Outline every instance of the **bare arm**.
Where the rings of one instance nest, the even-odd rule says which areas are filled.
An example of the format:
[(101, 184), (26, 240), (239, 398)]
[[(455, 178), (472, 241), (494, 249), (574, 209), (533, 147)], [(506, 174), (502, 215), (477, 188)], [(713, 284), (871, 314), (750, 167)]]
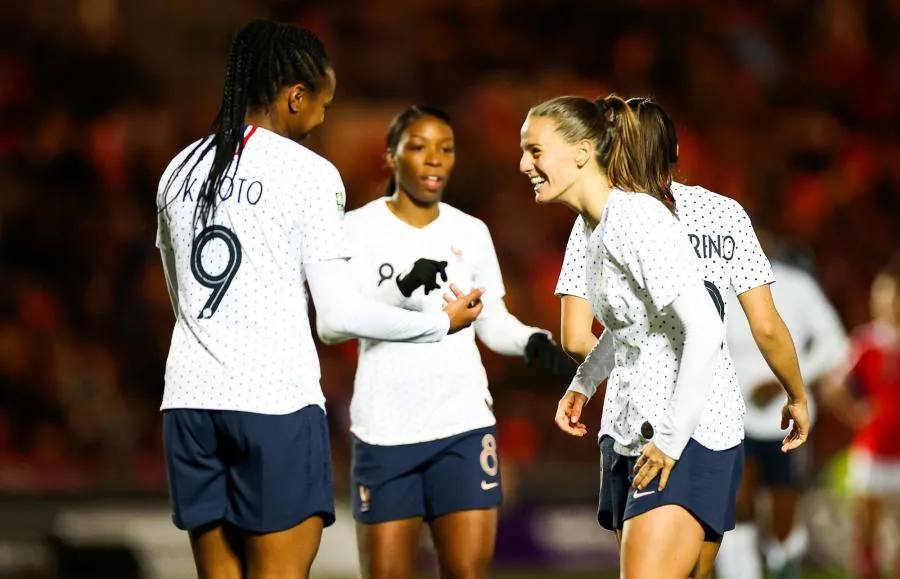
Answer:
[(584, 361), (599, 339), (593, 333), (594, 316), (589, 302), (582, 298), (564, 294), (561, 298), (561, 345), (564, 351), (576, 362), (580, 364)]
[(776, 308), (768, 285), (762, 285), (740, 294), (738, 298), (748, 320), (754, 340), (773, 373), (784, 389), (791, 403), (804, 402), (806, 398), (806, 391), (800, 369), (797, 355), (793, 340), (788, 329)]

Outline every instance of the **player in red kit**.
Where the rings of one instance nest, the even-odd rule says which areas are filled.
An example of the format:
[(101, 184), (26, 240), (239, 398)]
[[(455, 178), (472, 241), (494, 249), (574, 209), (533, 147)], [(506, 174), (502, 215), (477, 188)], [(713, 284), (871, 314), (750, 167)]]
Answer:
[[(851, 444), (849, 485), (854, 497), (855, 551), (856, 576), (862, 579), (879, 578), (877, 544), (883, 515), (900, 500), (900, 437), (895, 433), (900, 420), (900, 253), (876, 276), (872, 285), (870, 302), (872, 321), (856, 329), (853, 334), (850, 358), (829, 389), (829, 401), (836, 414), (854, 428), (855, 434)], [(889, 577), (900, 577), (900, 555)]]

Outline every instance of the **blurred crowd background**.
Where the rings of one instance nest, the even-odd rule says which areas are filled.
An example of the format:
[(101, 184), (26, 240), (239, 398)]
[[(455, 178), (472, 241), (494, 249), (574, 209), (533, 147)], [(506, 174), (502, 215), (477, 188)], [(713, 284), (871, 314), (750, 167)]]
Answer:
[[(205, 132), (217, 111), (228, 43), (235, 30), (255, 16), (275, 17), (311, 28), (325, 40), (338, 74), (337, 98), (327, 120), (308, 144), (337, 165), (347, 185), (349, 209), (380, 195), (388, 176), (383, 162), (384, 134), (392, 116), (410, 103), (427, 103), (446, 109), (455, 120), (458, 160), (446, 201), (485, 220), (493, 233), (507, 287), (509, 309), (527, 322), (559, 332), (559, 305), (553, 290), (573, 216), (563, 207), (536, 208), (529, 183), (517, 171), (519, 127), (530, 104), (557, 94), (655, 96), (678, 122), (681, 147), (680, 180), (732, 196), (779, 239), (778, 255), (813, 272), (849, 329), (868, 320), (868, 289), (874, 274), (900, 242), (900, 8), (898, 0), (717, 0), (613, 0), (582, 2), (551, 0), (190, 0), (36, 0), (0, 3), (0, 492), (165, 492), (158, 405), (173, 318), (155, 245), (154, 193), (160, 173), (174, 153)], [(556, 433), (551, 417), (565, 384), (524, 368), (522, 361), (484, 352), (501, 429), (501, 450), (522, 492), (563, 500), (573, 487), (552, 482), (584, 472), (584, 491), (595, 492), (597, 447)], [(351, 345), (320, 349), (331, 420), (337, 482), (346, 494), (349, 446), (346, 419), (356, 352)], [(824, 464), (849, 438), (825, 413), (815, 436), (817, 464)], [(599, 405), (592, 406), (589, 420), (599, 420)]]

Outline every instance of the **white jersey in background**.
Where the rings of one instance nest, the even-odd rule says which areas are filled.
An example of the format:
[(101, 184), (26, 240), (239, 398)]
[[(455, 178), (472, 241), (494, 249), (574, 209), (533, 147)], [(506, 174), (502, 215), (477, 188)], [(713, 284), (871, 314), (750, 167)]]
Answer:
[[(544, 330), (523, 325), (507, 311), (503, 301), (505, 290), (495, 250), (487, 226), (480, 220), (441, 202), (439, 218), (422, 228), (413, 227), (396, 217), (388, 207), (386, 198), (379, 198), (346, 215), (345, 225), (353, 253), (352, 263), (365, 292), (383, 302), (418, 311), (440, 311), (444, 305), (443, 297), (452, 282), (465, 292), (477, 287), (484, 288), (483, 311), (473, 326), (449, 336), (439, 343), (413, 344), (361, 339), (351, 409), (351, 430), (356, 437), (369, 444), (394, 445), (422, 442), (454, 435), (495, 424), (487, 378), (475, 340), (476, 334), (486, 346), (500, 354), (522, 356), (530, 335)], [(418, 258), (447, 262), (447, 281), (427, 295), (421, 286), (408, 298), (403, 297), (396, 285), (396, 276), (409, 270)], [(339, 338), (320, 326), (319, 333), (327, 342)]]
[[(846, 360), (849, 350), (848, 338), (836, 312), (812, 276), (797, 267), (776, 261), (772, 264), (778, 280), (771, 288), (773, 299), (793, 338), (804, 380), (810, 383), (817, 381)], [(755, 342), (745, 316), (739, 314), (740, 305), (730, 304), (728, 309), (735, 310), (727, 327), (727, 341), (748, 408), (745, 418), (745, 429), (748, 437), (763, 440), (781, 440), (785, 433), (780, 427), (784, 396), (778, 396), (767, 405), (760, 408), (752, 404), (751, 397), (755, 388), (764, 383), (776, 380)], [(808, 399), (811, 418), (815, 418), (814, 396)]]
[(268, 414), (287, 414), (312, 404), (324, 406), (318, 358), (310, 327), (303, 265), (350, 256), (340, 220), (345, 192), (338, 172), (328, 161), (297, 143), (266, 130), (250, 127), (245, 137), (246, 146), (236, 167), (232, 163), (221, 189), (214, 219), (204, 228), (194, 231), (193, 220), (198, 191), (210, 168), (214, 152), (209, 152), (193, 171), (189, 184), (186, 179), (195, 159), (191, 158), (165, 193), (171, 175), (195, 147), (196, 143), (181, 152), (170, 164), (161, 179), (157, 196), (158, 216), (157, 245), (163, 253), (163, 263), (176, 318), (167, 364), (162, 409), (182, 408), (247, 411)]
[[(728, 314), (727, 303), (732, 292), (739, 294), (775, 280), (770, 265), (760, 246), (749, 218), (738, 202), (700, 187), (672, 183), (672, 192), (676, 200), (678, 217), (693, 253), (700, 260), (691, 267), (698, 266), (708, 291), (724, 323)], [(744, 406), (726, 344), (709, 404), (694, 438), (709, 449), (720, 450), (738, 444), (743, 437), (742, 415)], [(588, 231), (582, 218), (578, 216), (569, 237), (564, 261), (555, 293), (588, 299), (587, 282), (587, 241), (592, 232)], [(621, 377), (614, 372), (609, 378), (600, 434), (613, 434), (621, 409), (614, 399), (623, 395), (619, 393)], [(659, 370), (667, 375), (677, 371), (677, 361), (670, 347), (661, 343), (653, 346), (658, 352), (648, 356), (646, 371), (640, 371), (641, 376), (650, 377), (658, 370), (649, 370), (653, 364), (663, 365)], [(642, 424), (635, 415), (626, 428), (636, 432)], [(627, 356), (628, 361), (648, 348), (646, 344), (639, 344), (636, 351)], [(713, 418), (711, 413), (716, 403), (726, 419)], [(654, 403), (660, 413), (665, 408), (664, 403), (658, 400)], [(666, 383), (674, 385), (674, 376)], [(617, 351), (626, 347), (617, 345)]]

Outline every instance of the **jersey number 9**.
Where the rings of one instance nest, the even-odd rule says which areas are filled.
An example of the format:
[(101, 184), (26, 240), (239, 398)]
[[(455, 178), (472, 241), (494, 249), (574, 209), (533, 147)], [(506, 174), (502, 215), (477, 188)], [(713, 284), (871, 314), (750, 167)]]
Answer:
[[(242, 257), (241, 245), (236, 235), (232, 230), (220, 225), (214, 225), (204, 228), (193, 241), (191, 255), (191, 270), (196, 280), (202, 285), (212, 290), (197, 319), (208, 319), (214, 315), (240, 266)], [(219, 240), (225, 243), (228, 253), (228, 260), (220, 273), (212, 274), (205, 269), (202, 262), (202, 253), (207, 244), (214, 240)]]

